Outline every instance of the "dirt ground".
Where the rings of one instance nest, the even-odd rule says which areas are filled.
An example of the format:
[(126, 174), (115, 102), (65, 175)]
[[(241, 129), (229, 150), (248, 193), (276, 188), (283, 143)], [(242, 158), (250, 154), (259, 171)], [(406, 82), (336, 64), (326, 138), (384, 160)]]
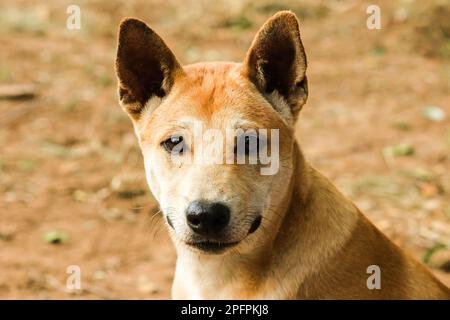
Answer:
[[(175, 253), (159, 215), (158, 207), (146, 187), (141, 156), (129, 121), (118, 105), (114, 67), (117, 26), (123, 17), (134, 16), (145, 20), (165, 39), (180, 61), (186, 64), (204, 60), (242, 60), (256, 30), (273, 13), (282, 9), (291, 9), (299, 15), (303, 40), (308, 55), (310, 95), (298, 122), (298, 137), (308, 160), (336, 183), (383, 232), (418, 259), (425, 261), (437, 276), (450, 286), (450, 97), (449, 30), (435, 14), (441, 14), (443, 9), (417, 8), (419, 1), (218, 1), (168, 0), (124, 1), (112, 0), (76, 1), (81, 9), (81, 30), (66, 29), (67, 7), (75, 1), (7, 1), (0, 2), (0, 85), (15, 83), (33, 83), (38, 94), (32, 99), (0, 100), (0, 298), (50, 299), (169, 298), (175, 259)], [(69, 265), (78, 265), (81, 271), (82, 290), (70, 293), (65, 287)], [(381, 7), (382, 30), (368, 30), (366, 7), (375, 3)], [(429, 35), (431, 24), (433, 32), (442, 27), (442, 33)], [(430, 1), (438, 6), (443, 1)]]

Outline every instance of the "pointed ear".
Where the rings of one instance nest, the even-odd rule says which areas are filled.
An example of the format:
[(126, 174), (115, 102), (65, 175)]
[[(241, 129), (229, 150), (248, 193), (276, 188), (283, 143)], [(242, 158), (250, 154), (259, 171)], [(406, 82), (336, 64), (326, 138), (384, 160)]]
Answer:
[(154, 97), (161, 98), (168, 94), (172, 86), (176, 74), (182, 70), (174, 55), (159, 36), (143, 22), (137, 19), (127, 18), (120, 24), (116, 64), (116, 71), (119, 81), (119, 99), (124, 109), (135, 119), (139, 118), (141, 111), (149, 100)]
[(248, 77), (255, 85), (258, 89), (272, 104), (277, 110), (284, 113), (287, 110), (281, 110), (288, 108), (287, 112), (291, 112), (291, 116), (295, 119), (303, 105), (306, 101), (308, 93), (306, 73), (307, 61), (300, 35), (298, 20), (293, 12), (285, 11), (277, 13), (264, 24), (257, 34), (246, 56), (244, 63), (245, 72)]

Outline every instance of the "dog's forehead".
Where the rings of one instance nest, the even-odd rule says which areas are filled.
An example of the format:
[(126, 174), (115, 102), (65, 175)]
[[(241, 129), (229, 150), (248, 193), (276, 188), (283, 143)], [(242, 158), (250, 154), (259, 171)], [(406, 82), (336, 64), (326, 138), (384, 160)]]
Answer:
[(184, 67), (184, 74), (175, 80), (173, 88), (161, 106), (157, 107), (151, 116), (142, 133), (144, 139), (157, 140), (171, 132), (184, 128), (190, 130), (197, 124), (201, 124), (204, 129), (216, 129), (223, 130), (240, 128), (245, 129), (255, 129), (262, 128), (267, 129), (284, 127), (284, 123), (272, 107), (243, 74), (241, 64), (226, 62), (214, 62), (189, 65)]
[(231, 77), (238, 75), (240, 72), (242, 65), (241, 63), (227, 62), (204, 62), (187, 65), (184, 66), (183, 69), (191, 82), (199, 84), (208, 86), (208, 81), (213, 81), (217, 83), (224, 82), (220, 80), (225, 80)]
[(189, 65), (184, 67), (185, 73), (175, 84), (166, 104), (174, 111), (173, 117), (178, 119), (185, 118), (194, 118), (206, 122), (221, 122), (227, 126), (236, 127), (240, 125), (245, 126), (273, 124), (277, 117), (271, 106), (243, 74), (241, 64), (229, 62), (212, 62)]
[(241, 72), (241, 65), (236, 63), (220, 62), (211, 62), (209, 63), (202, 63), (190, 65), (184, 67), (185, 75), (180, 83), (181, 89), (179, 93), (195, 100), (197, 105), (204, 107), (205, 111), (213, 112), (225, 105), (237, 104), (236, 98), (242, 97), (246, 94), (247, 84)]

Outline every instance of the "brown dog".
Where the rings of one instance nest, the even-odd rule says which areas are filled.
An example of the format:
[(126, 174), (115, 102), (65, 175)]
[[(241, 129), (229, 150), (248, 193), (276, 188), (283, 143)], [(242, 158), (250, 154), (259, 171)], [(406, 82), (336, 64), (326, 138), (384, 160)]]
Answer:
[[(371, 224), (350, 201), (343, 196), (331, 183), (305, 161), (294, 135), (294, 125), (300, 110), (307, 99), (306, 57), (301, 40), (298, 22), (293, 13), (280, 12), (267, 21), (256, 36), (243, 63), (216, 62), (195, 64), (182, 67), (160, 37), (144, 23), (135, 19), (125, 19), (120, 27), (116, 66), (119, 83), (120, 103), (131, 118), (143, 153), (148, 183), (163, 212), (178, 253), (176, 272), (173, 287), (173, 297), (179, 299), (330, 299), (450, 299), (450, 291), (423, 266), (406, 255)], [(221, 135), (233, 128), (234, 136), (223, 145), (232, 152), (231, 161), (241, 153), (247, 160), (251, 158), (252, 141), (256, 141), (256, 150), (260, 151), (270, 143), (270, 155), (276, 164), (275, 173), (263, 174), (261, 169), (267, 167), (260, 161), (249, 163), (221, 162), (205, 165), (204, 161), (192, 163), (192, 158), (198, 156), (214, 135), (203, 136), (204, 145), (196, 144), (193, 127), (197, 123), (209, 132)], [(261, 129), (275, 129), (269, 137), (247, 134), (248, 130), (255, 132)], [(224, 150), (219, 148), (209, 154), (223, 160)]]

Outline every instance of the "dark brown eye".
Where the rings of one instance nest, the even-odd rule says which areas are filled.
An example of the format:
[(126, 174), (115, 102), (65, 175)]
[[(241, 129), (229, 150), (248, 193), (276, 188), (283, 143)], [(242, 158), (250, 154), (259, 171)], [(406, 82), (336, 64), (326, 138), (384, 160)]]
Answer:
[(256, 155), (258, 153), (259, 149), (259, 141), (258, 137), (254, 136), (246, 136), (245, 139), (245, 151), (247, 155), (252, 154), (252, 155)]
[(184, 140), (182, 136), (173, 136), (168, 139), (161, 143), (161, 144), (166, 151), (170, 153), (175, 153), (182, 154), (185, 146)]
[(236, 154), (241, 155), (245, 154), (246, 156), (253, 155), (251, 156), (255, 156), (258, 154), (259, 150), (259, 140), (257, 136), (253, 135), (241, 135), (237, 140), (238, 145), (236, 146), (235, 151)]

